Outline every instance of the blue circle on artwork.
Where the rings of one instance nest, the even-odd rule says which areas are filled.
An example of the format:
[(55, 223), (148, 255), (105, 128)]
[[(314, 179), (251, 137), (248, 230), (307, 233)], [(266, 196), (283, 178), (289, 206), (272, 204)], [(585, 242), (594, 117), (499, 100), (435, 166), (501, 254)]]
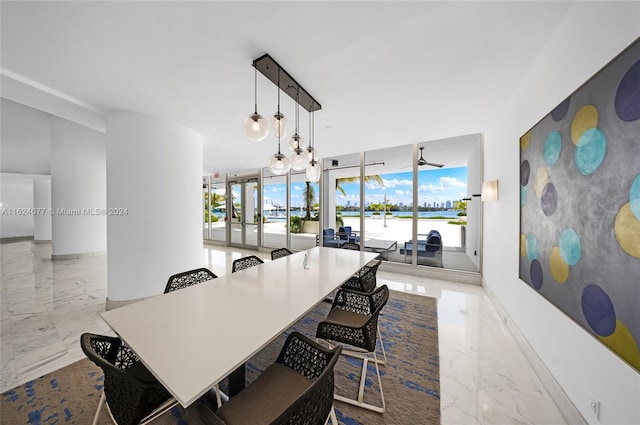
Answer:
[(537, 260), (533, 260), (530, 266), (530, 270), (531, 284), (536, 290), (540, 290), (543, 284), (543, 277), (544, 279), (541, 263)]
[(534, 234), (529, 233), (526, 238), (526, 245), (527, 255), (530, 261), (537, 259), (538, 255), (537, 239), (536, 238)]
[(640, 60), (632, 65), (622, 78), (617, 88), (615, 98), (615, 110), (618, 116), (622, 121), (629, 122), (640, 119)]
[(530, 164), (528, 160), (524, 160), (521, 164), (520, 171), (520, 184), (525, 187), (528, 183), (530, 176)]
[(521, 205), (525, 205), (526, 204), (527, 196), (527, 191), (525, 186), (520, 186), (520, 203)]
[(568, 97), (561, 103), (551, 112), (551, 116), (554, 121), (558, 122), (564, 118), (569, 108), (571, 98), (569, 97)]
[(546, 216), (551, 216), (556, 210), (558, 201), (557, 196), (557, 192), (555, 186), (550, 182), (545, 185), (542, 192), (540, 200), (542, 209)]
[(640, 174), (635, 179), (631, 186), (630, 195), (629, 197), (630, 201), (630, 207), (636, 219), (640, 221)]
[(559, 243), (560, 253), (562, 257), (567, 264), (571, 266), (575, 265), (579, 260), (581, 256), (581, 246), (579, 237), (575, 230), (571, 229), (565, 229), (561, 234)]
[(547, 137), (545, 141), (543, 153), (544, 160), (546, 164), (550, 166), (555, 164), (558, 160), (560, 156), (561, 150), (561, 135), (559, 131), (552, 131)]
[(603, 161), (606, 151), (606, 138), (603, 132), (597, 128), (591, 128), (586, 130), (579, 139), (575, 154), (575, 160), (578, 171), (584, 175), (589, 175), (596, 171)]
[(594, 284), (590, 284), (585, 287), (582, 293), (581, 301), (583, 314), (588, 323), (591, 328), (597, 335), (605, 337), (611, 335), (615, 331), (616, 325), (616, 316), (613, 304), (606, 292), (599, 286)]

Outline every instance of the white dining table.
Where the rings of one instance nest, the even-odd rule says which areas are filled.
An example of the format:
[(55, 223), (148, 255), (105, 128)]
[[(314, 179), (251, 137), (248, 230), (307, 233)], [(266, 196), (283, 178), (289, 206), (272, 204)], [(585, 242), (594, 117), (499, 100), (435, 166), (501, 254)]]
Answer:
[[(122, 340), (131, 348), (145, 365), (184, 408), (188, 407), (216, 384), (232, 373), (311, 310), (354, 273), (378, 255), (374, 253), (323, 247), (314, 247), (285, 257), (176, 291), (156, 296), (112, 310), (101, 313), (101, 317)], [(302, 265), (307, 254), (307, 269)]]

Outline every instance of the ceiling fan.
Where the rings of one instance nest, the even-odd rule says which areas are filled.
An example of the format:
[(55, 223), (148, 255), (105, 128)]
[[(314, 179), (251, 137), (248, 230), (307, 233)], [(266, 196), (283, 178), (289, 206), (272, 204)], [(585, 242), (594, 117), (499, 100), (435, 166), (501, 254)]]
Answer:
[(423, 157), (423, 151), (424, 147), (420, 147), (420, 157), (418, 160), (418, 166), (429, 165), (434, 167), (441, 168), (445, 165), (443, 164), (431, 163), (426, 161)]

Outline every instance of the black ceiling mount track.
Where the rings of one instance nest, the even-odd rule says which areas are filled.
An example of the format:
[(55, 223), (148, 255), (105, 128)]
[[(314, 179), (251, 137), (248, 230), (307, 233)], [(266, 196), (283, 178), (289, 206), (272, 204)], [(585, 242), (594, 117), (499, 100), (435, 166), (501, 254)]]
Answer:
[(294, 100), (298, 101), (299, 105), (309, 112), (313, 112), (322, 109), (321, 105), (286, 71), (268, 54), (266, 54), (254, 60), (252, 65), (277, 86)]

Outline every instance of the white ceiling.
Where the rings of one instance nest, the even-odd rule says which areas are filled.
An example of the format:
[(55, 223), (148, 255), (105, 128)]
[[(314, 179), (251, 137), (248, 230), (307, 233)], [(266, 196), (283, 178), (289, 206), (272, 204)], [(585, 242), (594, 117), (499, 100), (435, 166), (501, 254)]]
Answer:
[[(323, 157), (482, 132), (499, 117), (510, 96), (571, 7), (571, 2), (468, 1), (356, 2), (224, 2), (212, 1), (190, 2), (17, 2), (1, 1), (1, 64), (3, 71), (17, 74), (106, 111), (113, 109), (130, 110), (162, 117), (188, 126), (204, 135), (204, 173), (261, 167), (276, 149), (276, 139), (270, 136), (258, 145), (245, 139), (242, 124), (254, 107), (254, 59), (267, 52), (323, 105), (315, 115), (316, 146)], [(258, 74), (258, 112), (270, 117), (276, 110), (276, 86)], [(280, 108), (293, 123), (294, 101), (284, 95)], [(307, 112), (301, 111), (302, 137), (308, 136)], [(428, 156), (429, 161), (447, 163), (447, 158)]]

